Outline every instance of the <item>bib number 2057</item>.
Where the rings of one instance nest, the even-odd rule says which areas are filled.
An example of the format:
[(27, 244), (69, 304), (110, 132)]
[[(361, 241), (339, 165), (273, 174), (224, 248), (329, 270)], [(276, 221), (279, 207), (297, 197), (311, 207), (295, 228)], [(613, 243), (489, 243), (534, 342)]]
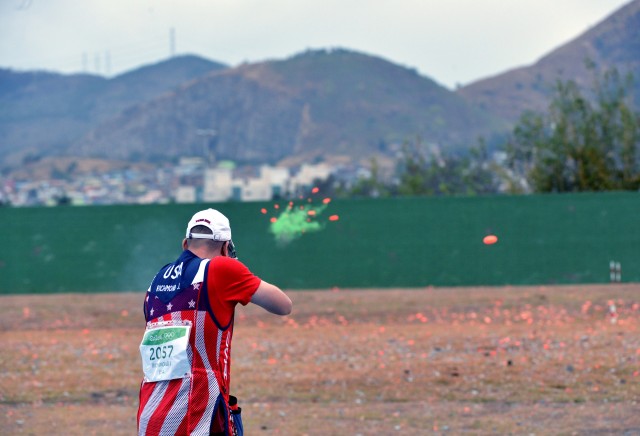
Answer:
[(187, 325), (154, 327), (146, 330), (140, 345), (140, 350), (142, 361), (143, 371), (145, 375), (145, 380), (154, 382), (182, 378), (189, 376), (191, 372), (191, 363), (188, 357), (189, 335), (191, 326)]
[(173, 351), (174, 345), (164, 345), (161, 346), (149, 348), (150, 355), (148, 359), (152, 361), (155, 360), (159, 360), (171, 357)]

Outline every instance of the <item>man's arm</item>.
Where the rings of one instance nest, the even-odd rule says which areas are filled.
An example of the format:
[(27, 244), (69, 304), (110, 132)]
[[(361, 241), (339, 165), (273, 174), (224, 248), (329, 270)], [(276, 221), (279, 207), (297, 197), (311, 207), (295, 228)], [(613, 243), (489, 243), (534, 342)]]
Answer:
[(250, 301), (270, 312), (279, 315), (287, 315), (291, 313), (292, 307), (292, 303), (289, 297), (278, 287), (262, 280), (256, 291), (253, 295)]

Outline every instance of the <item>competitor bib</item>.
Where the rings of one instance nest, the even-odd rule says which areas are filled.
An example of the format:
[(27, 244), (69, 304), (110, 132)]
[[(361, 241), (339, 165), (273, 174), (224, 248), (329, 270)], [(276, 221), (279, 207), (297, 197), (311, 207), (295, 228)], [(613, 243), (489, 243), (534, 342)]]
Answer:
[(150, 328), (146, 330), (140, 345), (140, 350), (144, 375), (146, 381), (155, 382), (183, 378), (191, 375), (191, 364), (187, 352), (191, 325), (170, 325)]

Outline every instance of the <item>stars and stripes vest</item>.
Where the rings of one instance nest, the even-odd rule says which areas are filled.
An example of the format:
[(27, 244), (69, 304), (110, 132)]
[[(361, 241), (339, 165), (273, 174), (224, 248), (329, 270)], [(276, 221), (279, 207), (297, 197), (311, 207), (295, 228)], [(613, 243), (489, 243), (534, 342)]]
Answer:
[(191, 376), (167, 381), (150, 382), (143, 380), (140, 390), (140, 401), (138, 413), (138, 435), (208, 435), (212, 432), (223, 432), (233, 435), (229, 409), (230, 356), (233, 325), (233, 317), (228, 326), (221, 326), (217, 321), (208, 298), (207, 283), (209, 260), (199, 258), (186, 249), (176, 261), (165, 266), (159, 271), (147, 292), (144, 308), (147, 325), (164, 322), (191, 323), (191, 328), (187, 352), (191, 365)]

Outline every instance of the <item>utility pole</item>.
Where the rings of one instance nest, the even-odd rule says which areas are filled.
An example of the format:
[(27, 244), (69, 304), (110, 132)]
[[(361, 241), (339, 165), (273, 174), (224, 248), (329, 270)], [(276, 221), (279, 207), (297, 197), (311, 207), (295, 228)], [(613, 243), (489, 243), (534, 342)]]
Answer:
[(94, 53), (94, 68), (97, 74), (99, 74), (101, 73), (101, 69), (100, 54), (98, 53)]
[(176, 51), (176, 37), (175, 28), (173, 27), (171, 28), (170, 29), (170, 56), (172, 59), (175, 55)]
[(197, 135), (204, 138), (203, 147), (203, 153), (206, 164), (212, 168), (215, 161), (215, 156), (214, 151), (216, 147), (218, 140), (218, 134), (216, 130), (212, 129), (198, 129), (196, 132)]
[(106, 51), (105, 52), (105, 75), (109, 76), (111, 72), (111, 60), (110, 51), (108, 50)]

